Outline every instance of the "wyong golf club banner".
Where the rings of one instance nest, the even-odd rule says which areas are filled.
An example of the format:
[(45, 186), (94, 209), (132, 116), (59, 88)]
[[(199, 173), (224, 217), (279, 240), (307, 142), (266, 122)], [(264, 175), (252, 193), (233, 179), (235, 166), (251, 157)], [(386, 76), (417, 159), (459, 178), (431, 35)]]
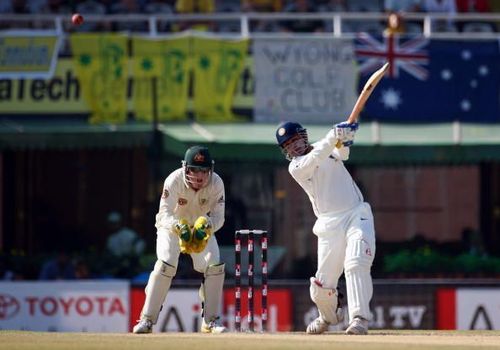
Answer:
[(294, 120), (307, 123), (332, 123), (346, 120), (357, 98), (356, 84), (357, 71), (355, 63), (354, 48), (352, 40), (337, 39), (305, 39), (256, 39), (253, 44), (253, 55), (255, 66), (255, 76), (256, 88), (254, 102), (255, 122), (273, 122), (277, 123), (282, 120)]

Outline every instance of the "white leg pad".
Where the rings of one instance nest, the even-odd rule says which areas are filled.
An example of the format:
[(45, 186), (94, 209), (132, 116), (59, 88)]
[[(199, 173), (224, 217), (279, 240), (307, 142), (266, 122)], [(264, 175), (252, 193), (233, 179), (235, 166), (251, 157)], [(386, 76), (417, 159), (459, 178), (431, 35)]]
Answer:
[(150, 320), (155, 324), (156, 324), (162, 305), (170, 288), (172, 280), (176, 273), (176, 267), (164, 262), (158, 259), (155, 264), (154, 268), (149, 277), (148, 283), (145, 290), (146, 296), (145, 302), (141, 314), (141, 319), (146, 318)]
[(203, 318), (207, 323), (219, 316), (219, 308), (222, 297), (225, 274), (225, 263), (221, 263), (216, 265), (209, 265), (204, 275), (204, 281), (201, 285), (199, 293), (203, 304)]
[(310, 277), (310, 295), (311, 299), (316, 305), (318, 309), (320, 315), (323, 320), (333, 325), (337, 324), (343, 320), (343, 312), (342, 308), (338, 305), (338, 301), (337, 290), (328, 288), (323, 288), (321, 283), (314, 277)]
[(366, 321), (371, 319), (369, 304), (373, 294), (373, 287), (370, 269), (373, 261), (373, 256), (371, 252), (375, 250), (364, 240), (355, 240), (346, 253), (345, 272), (349, 317), (351, 323), (355, 316), (363, 317)]

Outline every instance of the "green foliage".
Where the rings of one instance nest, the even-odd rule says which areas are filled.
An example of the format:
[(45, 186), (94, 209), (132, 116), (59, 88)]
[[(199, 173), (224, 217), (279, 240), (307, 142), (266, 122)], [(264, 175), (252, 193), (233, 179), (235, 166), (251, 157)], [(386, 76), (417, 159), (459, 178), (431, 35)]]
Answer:
[(464, 275), (472, 277), (477, 276), (485, 277), (488, 275), (492, 275), (500, 273), (500, 258), (467, 253), (455, 256), (444, 254), (436, 250), (426, 246), (412, 251), (405, 249), (383, 257), (384, 265), (383, 273), (391, 275), (397, 274), (410, 275), (419, 275), (423, 274), (428, 275), (447, 275), (449, 276)]

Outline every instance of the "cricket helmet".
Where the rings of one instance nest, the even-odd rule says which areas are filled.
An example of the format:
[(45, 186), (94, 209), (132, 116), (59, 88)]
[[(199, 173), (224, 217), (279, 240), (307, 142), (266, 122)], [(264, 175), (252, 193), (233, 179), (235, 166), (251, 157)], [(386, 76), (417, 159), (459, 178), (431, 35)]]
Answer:
[(291, 160), (294, 157), (304, 155), (309, 146), (307, 131), (301, 124), (295, 122), (285, 121), (279, 125), (276, 131), (276, 137), (278, 145), (280, 146), (287, 159)]
[(186, 152), (182, 164), (184, 172), (184, 180), (187, 185), (195, 190), (199, 189), (206, 186), (210, 180), (214, 165), (214, 161), (211, 156), (207, 147), (197, 145), (189, 148)]

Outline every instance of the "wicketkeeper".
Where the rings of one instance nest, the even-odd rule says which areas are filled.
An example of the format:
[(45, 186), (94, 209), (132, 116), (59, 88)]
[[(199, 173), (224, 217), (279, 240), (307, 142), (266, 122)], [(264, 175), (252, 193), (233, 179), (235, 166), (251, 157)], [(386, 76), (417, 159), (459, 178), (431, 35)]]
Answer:
[(214, 233), (221, 228), (224, 222), (225, 194), (223, 180), (213, 171), (214, 163), (206, 147), (194, 146), (186, 151), (182, 167), (172, 172), (165, 180), (158, 213), (156, 217), (157, 239), (156, 251), (158, 259), (150, 276), (145, 291), (146, 297), (139, 322), (133, 329), (133, 333), (151, 333), (152, 327), (157, 321), (162, 305), (167, 295), (177, 268), (180, 253), (190, 254), (194, 269), (205, 276), (200, 288), (200, 296), (202, 303), (202, 318), (201, 333), (221, 333), (227, 330), (220, 322), (218, 314), (225, 276), (225, 264), (220, 262), (219, 248)]
[[(375, 252), (375, 236), (373, 216), (369, 204), (364, 201), (362, 194), (343, 164), (348, 157), (358, 127), (357, 123), (341, 123), (334, 126), (324, 138), (313, 144), (309, 144), (307, 132), (300, 124), (292, 122), (283, 122), (276, 131), (277, 141), (286, 157), (290, 160), (289, 171), (292, 176), (305, 191), (310, 199), (317, 220), (312, 231), (318, 238), (318, 265), (316, 275), (310, 279), (310, 295), (319, 312), (319, 317), (308, 325), (306, 332), (310, 334), (320, 334), (327, 331), (328, 327), (343, 321), (343, 311), (340, 306), (337, 289), (338, 280), (343, 272), (345, 273), (347, 293), (349, 324), (346, 334), (367, 334), (370, 315), (369, 305), (373, 292), (373, 286), (370, 272)], [(341, 148), (335, 147), (340, 142)]]

